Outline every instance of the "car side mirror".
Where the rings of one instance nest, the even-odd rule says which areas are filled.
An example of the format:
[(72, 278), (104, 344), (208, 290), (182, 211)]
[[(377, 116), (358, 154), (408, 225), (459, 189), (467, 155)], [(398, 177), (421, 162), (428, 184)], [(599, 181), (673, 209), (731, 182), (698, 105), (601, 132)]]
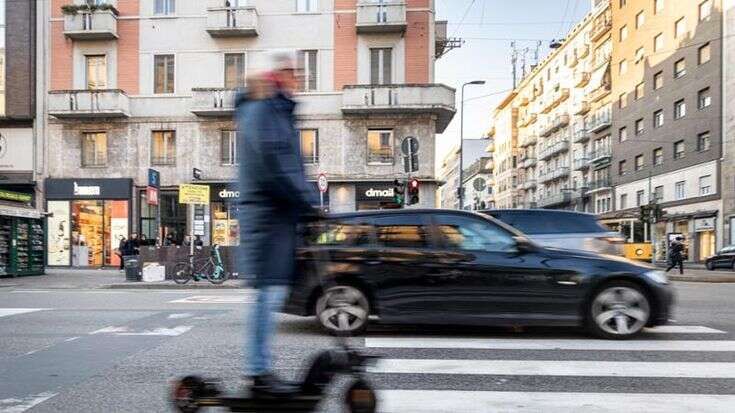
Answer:
[(535, 252), (538, 250), (537, 246), (533, 243), (527, 238), (518, 236), (514, 238), (516, 242), (516, 247), (519, 253), (530, 253)]

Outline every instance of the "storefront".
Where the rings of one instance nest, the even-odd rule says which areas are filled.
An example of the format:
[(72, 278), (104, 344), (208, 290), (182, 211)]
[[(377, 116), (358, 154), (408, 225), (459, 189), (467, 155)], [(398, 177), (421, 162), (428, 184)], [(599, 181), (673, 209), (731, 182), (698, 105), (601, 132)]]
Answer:
[(107, 266), (118, 266), (120, 258), (115, 252), (122, 237), (128, 238), (130, 233), (130, 217), (132, 193), (132, 180), (124, 177), (119, 179), (46, 179), (45, 184), (47, 210), (49, 214), (47, 240), (47, 265), (52, 266), (98, 267)]
[(368, 182), (366, 183), (359, 183), (355, 184), (355, 202), (356, 210), (367, 210), (388, 209), (401, 208), (395, 203), (394, 196), (394, 182)]
[[(233, 183), (210, 183), (210, 244), (216, 244), (222, 246), (238, 246), (240, 243), (240, 229), (238, 217), (238, 203), (240, 195), (239, 191)], [(207, 220), (205, 215), (205, 225)]]
[(157, 205), (150, 203), (145, 189), (140, 189), (138, 198), (139, 212), (138, 210), (139, 222), (139, 232), (154, 244), (156, 240), (165, 240), (170, 233), (175, 243), (179, 245), (182, 244), (187, 230), (187, 210), (186, 205), (178, 204), (178, 189), (174, 188), (161, 188), (158, 193)]
[(697, 247), (697, 261), (701, 262), (705, 260), (716, 253), (716, 217), (708, 217), (706, 218), (694, 218), (694, 228)]
[(0, 276), (10, 276), (39, 275), (44, 273), (44, 223), (41, 213), (32, 206), (33, 197), (29, 194), (0, 189)]

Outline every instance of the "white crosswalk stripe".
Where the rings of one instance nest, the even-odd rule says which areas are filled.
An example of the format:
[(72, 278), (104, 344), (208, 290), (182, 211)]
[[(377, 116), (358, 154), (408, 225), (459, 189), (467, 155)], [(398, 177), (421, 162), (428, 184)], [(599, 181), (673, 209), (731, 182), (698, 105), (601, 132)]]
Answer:
[(22, 314), (40, 311), (47, 310), (43, 308), (0, 308), (0, 317), (4, 317), (13, 315)]
[[(666, 413), (735, 411), (735, 393), (730, 386), (735, 377), (735, 341), (728, 332), (705, 326), (684, 326), (674, 325), (647, 330), (639, 339), (621, 341), (580, 338), (540, 338), (536, 336), (510, 338), (442, 336), (410, 336), (400, 335), (366, 337), (363, 345), (382, 357), (368, 370), (378, 381), (379, 411), (385, 413), (421, 412), (427, 413), (482, 412), (616, 412), (620, 411)], [(539, 381), (553, 386), (539, 388)], [(634, 379), (638, 384), (632, 387), (628, 384)], [(461, 383), (472, 383), (466, 390)], [(696, 380), (696, 385), (689, 386), (691, 380)]]

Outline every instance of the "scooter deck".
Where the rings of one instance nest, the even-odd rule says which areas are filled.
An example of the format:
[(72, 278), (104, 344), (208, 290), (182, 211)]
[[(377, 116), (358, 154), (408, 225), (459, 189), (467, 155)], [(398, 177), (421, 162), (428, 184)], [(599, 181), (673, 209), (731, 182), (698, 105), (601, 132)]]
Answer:
[(322, 401), (323, 397), (317, 396), (298, 396), (287, 398), (253, 398), (229, 396), (221, 396), (217, 397), (205, 397), (196, 399), (195, 403), (202, 407), (225, 407), (234, 412), (239, 412), (262, 413), (271, 412), (306, 413), (313, 412), (317, 405)]

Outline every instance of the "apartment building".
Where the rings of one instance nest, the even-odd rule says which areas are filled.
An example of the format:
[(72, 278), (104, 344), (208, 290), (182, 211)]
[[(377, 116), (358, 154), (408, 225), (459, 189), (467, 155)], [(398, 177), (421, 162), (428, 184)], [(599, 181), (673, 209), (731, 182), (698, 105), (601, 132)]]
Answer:
[[(722, 245), (735, 245), (735, 37), (735, 0), (723, 0), (722, 14), (723, 18), (723, 111), (723, 151), (722, 170), (723, 222), (723, 236)], [(727, 190), (728, 186), (732, 190)]]
[(517, 96), (514, 90), (496, 108), (493, 115), (493, 124), (490, 133), (494, 140), (494, 144), (491, 153), (493, 157), (493, 167), (495, 204), (496, 208), (515, 208), (521, 206), (522, 202), (518, 188), (519, 179), (518, 162), (518, 108), (513, 106), (513, 99)]
[(722, 47), (723, 25), (721, 0), (680, 0), (618, 1), (612, 5), (613, 36), (614, 40), (612, 63), (614, 104), (613, 109), (612, 176), (615, 187), (615, 213), (610, 215), (621, 222), (638, 218), (639, 206), (654, 201), (662, 205), (666, 212), (664, 219), (647, 231), (646, 240), (655, 239), (659, 260), (664, 258), (667, 236), (684, 235), (689, 260), (700, 261), (713, 253), (723, 242), (722, 190), (732, 191), (732, 182), (726, 185), (720, 182), (722, 166)]
[[(154, 239), (172, 233), (179, 241), (192, 227), (207, 241), (231, 246), (239, 243), (236, 194), (229, 185), (237, 175), (237, 136), (232, 118), (235, 89), (244, 86), (247, 75), (264, 67), (269, 53), (279, 49), (297, 50), (304, 73), (296, 114), (307, 172), (312, 179), (324, 172), (330, 183), (324, 200), (332, 212), (379, 208), (392, 201), (392, 180), (405, 177), (400, 148), (401, 140), (411, 135), (419, 140), (419, 170), (412, 175), (420, 179), (420, 206), (434, 206), (437, 183), (434, 170), (435, 134), (443, 131), (455, 113), (455, 91), (447, 86), (433, 84), (435, 61), (444, 43), (435, 33), (444, 33), (444, 22), (436, 22), (432, 0), (198, 0), (95, 0), (91, 6), (84, 0), (51, 0), (46, 3), (44, 19), (48, 24), (50, 71), (45, 104), (50, 119), (46, 136), (49, 162), (45, 188), (46, 208), (53, 213), (49, 228), (66, 219), (71, 225), (47, 259), (51, 265), (115, 265), (114, 247), (117, 237), (136, 231)], [(193, 168), (201, 170), (201, 183), (210, 185), (210, 205), (196, 209), (193, 220), (178, 202), (178, 184), (191, 182)], [(157, 195), (146, 190), (149, 167), (160, 172), (160, 190)]]
[(465, 202), (464, 209), (474, 211), (494, 208), (493, 187), (492, 185), (493, 181), (493, 165), (492, 156), (484, 156), (476, 160), (465, 169), (463, 175), (463, 185), (465, 197)]
[[(445, 156), (442, 162), (439, 173), (440, 179), (440, 186), (437, 192), (437, 201), (436, 206), (447, 209), (459, 209), (459, 202), (458, 193), (459, 183), (460, 153), (462, 156), (462, 165), (464, 172), (463, 181), (467, 182), (467, 176), (468, 168), (478, 160), (483, 157), (492, 158), (486, 151), (488, 146), (492, 144), (492, 140), (487, 138), (480, 139), (465, 139), (463, 144), (462, 153), (458, 145), (454, 146)], [(464, 206), (465, 210), (472, 201), (468, 194), (465, 190)]]

